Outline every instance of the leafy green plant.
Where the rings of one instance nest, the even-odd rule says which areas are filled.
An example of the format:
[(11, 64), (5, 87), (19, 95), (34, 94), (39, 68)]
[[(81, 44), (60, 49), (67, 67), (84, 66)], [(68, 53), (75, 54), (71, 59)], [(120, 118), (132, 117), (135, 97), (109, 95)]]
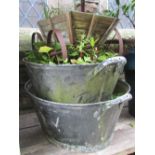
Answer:
[[(120, 0), (115, 0), (117, 6), (117, 10), (116, 11), (112, 10), (105, 10), (103, 14), (108, 16), (115, 17), (119, 17), (121, 9), (122, 11), (124, 16), (129, 19), (129, 20), (132, 25), (134, 29), (135, 27), (135, 22), (134, 24), (135, 18), (135, 0), (130, 0), (129, 3), (122, 5), (121, 6)], [(130, 14), (131, 12), (132, 16), (131, 18)]]
[(95, 40), (92, 36), (88, 38), (87, 38), (85, 34), (81, 35), (81, 39), (74, 45), (72, 44), (68, 44), (67, 47), (68, 55), (68, 59), (64, 60), (61, 54), (61, 48), (60, 43), (56, 42), (55, 42), (50, 46), (43, 42), (38, 42), (34, 44), (36, 50), (28, 52), (27, 55), (27, 60), (38, 63), (47, 64), (68, 64), (66, 63), (75, 64), (81, 64), (96, 63), (101, 62), (107, 59), (108, 58), (113, 57), (117, 55), (118, 54), (112, 51), (105, 51), (103, 47), (98, 47), (96, 46), (97, 40)]
[[(134, 20), (135, 16), (135, 0), (130, 0), (130, 3), (128, 4), (124, 4), (122, 7), (123, 15), (127, 17), (134, 28), (135, 28), (135, 23), (134, 22), (135, 18)], [(130, 12), (133, 12), (133, 18), (130, 17)]]

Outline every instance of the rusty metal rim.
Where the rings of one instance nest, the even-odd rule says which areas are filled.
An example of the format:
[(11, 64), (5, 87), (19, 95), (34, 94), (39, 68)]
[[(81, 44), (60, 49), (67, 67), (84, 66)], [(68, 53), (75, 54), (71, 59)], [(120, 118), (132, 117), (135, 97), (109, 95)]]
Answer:
[(58, 106), (62, 106), (77, 107), (93, 106), (105, 104), (105, 106), (111, 106), (119, 104), (122, 102), (123, 99), (125, 103), (126, 98), (128, 101), (130, 97), (131, 100), (132, 96), (130, 93), (129, 93), (131, 89), (130, 85), (127, 82), (119, 80), (118, 82), (122, 83), (123, 85), (127, 85), (125, 86), (129, 88), (128, 89), (125, 93), (125, 94), (116, 98), (111, 100), (98, 102), (92, 103), (85, 103), (81, 104), (75, 103), (68, 104), (70, 103), (62, 103), (46, 100), (39, 97), (35, 95), (31, 92), (30, 91), (31, 87), (32, 89), (32, 84), (30, 80), (28, 80), (25, 84), (24, 89), (25, 87), (26, 92), (33, 98), (41, 102), (44, 102), (46, 104), (52, 104)]

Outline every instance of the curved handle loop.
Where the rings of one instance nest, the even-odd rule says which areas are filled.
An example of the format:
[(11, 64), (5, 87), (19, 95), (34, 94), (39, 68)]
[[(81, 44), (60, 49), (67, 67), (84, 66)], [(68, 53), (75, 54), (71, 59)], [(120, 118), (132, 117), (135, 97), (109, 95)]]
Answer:
[(117, 36), (119, 43), (119, 55), (123, 55), (124, 51), (124, 47), (123, 40), (118, 30), (116, 28), (114, 30), (115, 32), (115, 36)]
[[(100, 63), (88, 73), (88, 79), (94, 78), (96, 76), (101, 72), (104, 72), (109, 73), (107, 72), (106, 72), (108, 67), (111, 65), (115, 65), (118, 73), (121, 74), (123, 71), (124, 67), (126, 63), (127, 62), (125, 57), (121, 56), (117, 56), (117, 57), (108, 58), (107, 60)], [(112, 72), (112, 67), (111, 70), (108, 70)]]
[(52, 29), (54, 30), (50, 30), (48, 33), (47, 38), (47, 44), (50, 44), (51, 42), (51, 38), (52, 34), (55, 34), (56, 38), (60, 44), (61, 46), (61, 52), (64, 59), (68, 58), (67, 57), (67, 50), (65, 42), (60, 30), (56, 29)]
[(105, 105), (109, 108), (112, 106), (117, 105), (121, 103), (126, 102), (132, 99), (132, 97), (131, 93), (126, 93), (128, 94), (124, 94), (123, 96), (118, 97), (115, 99), (106, 103)]
[(31, 39), (32, 49), (32, 50), (36, 50), (34, 44), (36, 40), (35, 41), (36, 36), (42, 43), (43, 41), (43, 39), (40, 33), (38, 32), (34, 32), (32, 35)]

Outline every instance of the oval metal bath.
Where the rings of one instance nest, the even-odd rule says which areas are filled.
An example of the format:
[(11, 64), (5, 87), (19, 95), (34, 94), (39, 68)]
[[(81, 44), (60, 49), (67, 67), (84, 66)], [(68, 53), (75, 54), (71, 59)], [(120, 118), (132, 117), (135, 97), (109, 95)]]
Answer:
[[(110, 142), (115, 125), (118, 120), (120, 114), (124, 103), (132, 98), (131, 94), (129, 93), (130, 87), (126, 82), (120, 81), (118, 82), (114, 92), (116, 98), (111, 100), (98, 102), (99, 103), (87, 103), (83, 104), (71, 103), (73, 104), (67, 103), (62, 103), (54, 102), (42, 99), (36, 96), (32, 88), (32, 83), (31, 85), (30, 81), (26, 83), (25, 88), (28, 93), (32, 98), (35, 104), (36, 109), (41, 125), (49, 140), (53, 143), (57, 144), (74, 151), (89, 152), (94, 152), (102, 149), (106, 147)], [(118, 94), (122, 94), (119, 97)]]
[(44, 64), (40, 64), (29, 62), (25, 59), (24, 60), (26, 66), (32, 83), (33, 84), (33, 88), (38, 96), (45, 99), (57, 102), (77, 103), (81, 103), (96, 102), (101, 101), (101, 95), (104, 95), (104, 99), (107, 100), (112, 94), (117, 82), (120, 75), (123, 71), (126, 60), (123, 56), (118, 56), (116, 57), (110, 58), (101, 63), (97, 64), (86, 64), (82, 65), (74, 64), (64, 64), (58, 65)]

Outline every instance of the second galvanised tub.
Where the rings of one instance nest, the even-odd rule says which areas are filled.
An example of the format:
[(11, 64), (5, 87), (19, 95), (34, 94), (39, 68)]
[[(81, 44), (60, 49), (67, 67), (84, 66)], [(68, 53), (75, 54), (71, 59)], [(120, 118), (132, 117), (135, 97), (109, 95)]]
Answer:
[(130, 87), (126, 82), (120, 81), (118, 82), (111, 100), (94, 103), (76, 104), (78, 103), (62, 103), (45, 100), (40, 98), (36, 96), (33, 90), (32, 85), (30, 81), (26, 83), (25, 88), (28, 93), (32, 98), (35, 104), (36, 109), (42, 128), (46, 134), (50, 142), (60, 145), (71, 150), (85, 152), (92, 152), (100, 150), (106, 147), (110, 142), (115, 125), (120, 115), (124, 103), (132, 98), (131, 94), (129, 93)]

